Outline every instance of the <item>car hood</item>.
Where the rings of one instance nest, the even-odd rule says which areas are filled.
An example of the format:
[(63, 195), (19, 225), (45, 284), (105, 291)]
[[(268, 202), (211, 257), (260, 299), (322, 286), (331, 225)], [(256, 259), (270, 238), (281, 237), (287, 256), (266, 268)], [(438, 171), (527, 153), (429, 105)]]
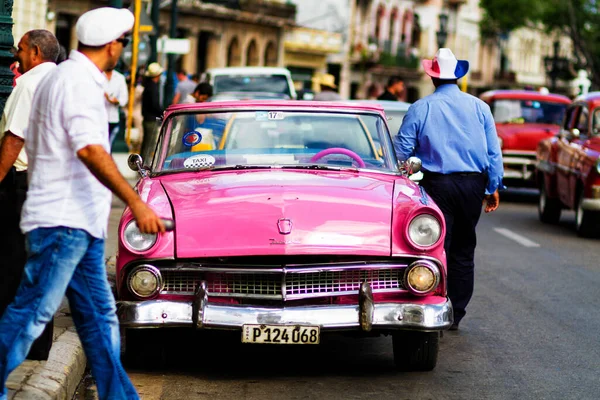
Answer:
[(261, 171), (254, 170), (178, 174), (164, 177), (161, 181), (173, 206), (176, 223), (176, 257), (181, 258), (212, 257), (254, 255), (317, 254), (352, 254), (389, 256), (391, 251), (391, 223), (394, 176), (379, 178), (372, 175), (353, 172), (277, 171), (273, 170)]
[(538, 143), (542, 140), (553, 136), (557, 134), (559, 130), (559, 125), (547, 124), (528, 123), (526, 124), (497, 124), (497, 132), (499, 136), (503, 141), (503, 150), (522, 150), (535, 151)]

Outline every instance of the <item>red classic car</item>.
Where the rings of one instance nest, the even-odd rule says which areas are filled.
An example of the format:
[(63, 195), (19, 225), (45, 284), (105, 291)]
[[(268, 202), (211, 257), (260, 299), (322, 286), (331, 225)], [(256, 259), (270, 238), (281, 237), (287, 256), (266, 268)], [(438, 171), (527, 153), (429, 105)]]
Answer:
[(152, 362), (154, 345), (144, 339), (145, 328), (181, 327), (238, 331), (242, 343), (318, 345), (322, 334), (334, 331), (366, 336), (391, 334), (396, 365), (403, 370), (432, 370), (436, 365), (440, 332), (450, 327), (453, 321), (452, 306), (446, 294), (446, 260), (443, 246), (445, 227), (442, 212), (411, 178), (421, 165), (415, 157), (398, 166), (384, 112), (380, 106), (317, 102), (252, 100), (245, 102), (219, 102), (170, 106), (163, 120), (156, 151), (146, 170), (139, 155), (130, 155), (130, 166), (144, 175), (136, 186), (140, 195), (162, 218), (174, 220), (174, 231), (158, 235), (141, 235), (128, 208), (120, 219), (116, 282), (118, 314), (124, 333), (125, 357), (140, 361), (147, 355)]
[(600, 92), (594, 92), (577, 98), (569, 107), (560, 132), (557, 136), (539, 143), (537, 150), (537, 179), (540, 189), (540, 195), (538, 208), (540, 220), (549, 223), (558, 223), (563, 208), (576, 210), (576, 230), (580, 236), (591, 237), (600, 235), (600, 166), (599, 162), (600, 150)]
[(504, 183), (508, 186), (535, 187), (535, 179), (534, 172), (535, 168), (536, 146), (540, 141), (554, 136), (558, 131), (566, 109), (571, 100), (565, 96), (553, 94), (544, 94), (540, 92), (520, 90), (496, 90), (485, 92), (480, 96), (491, 108), (495, 121), (503, 157), (504, 171)]

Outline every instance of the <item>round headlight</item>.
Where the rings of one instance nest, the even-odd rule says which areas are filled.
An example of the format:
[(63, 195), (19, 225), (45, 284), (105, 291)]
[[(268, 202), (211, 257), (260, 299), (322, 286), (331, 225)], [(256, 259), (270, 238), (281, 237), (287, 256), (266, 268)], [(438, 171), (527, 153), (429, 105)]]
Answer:
[(128, 279), (128, 287), (131, 292), (138, 297), (145, 298), (152, 297), (160, 291), (162, 287), (162, 278), (159, 270), (153, 266), (147, 265), (143, 265), (135, 268), (130, 272)]
[(138, 252), (143, 252), (149, 250), (156, 242), (157, 238), (157, 234), (149, 234), (141, 233), (134, 219), (125, 226), (123, 237), (125, 244), (132, 250)]
[(436, 289), (439, 281), (439, 270), (434, 266), (420, 262), (416, 262), (407, 269), (405, 276), (405, 282), (409, 290), (418, 295), (424, 295), (430, 293)]
[(409, 225), (408, 232), (410, 240), (417, 246), (428, 247), (437, 243), (440, 238), (442, 230), (440, 222), (433, 216), (429, 214), (421, 214), (412, 219)]

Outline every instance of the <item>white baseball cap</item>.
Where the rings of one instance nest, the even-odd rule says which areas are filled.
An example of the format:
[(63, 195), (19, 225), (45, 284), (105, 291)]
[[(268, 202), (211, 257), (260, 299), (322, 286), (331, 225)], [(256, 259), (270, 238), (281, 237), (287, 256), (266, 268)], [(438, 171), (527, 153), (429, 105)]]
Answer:
[(121, 9), (110, 7), (102, 7), (87, 12), (81, 15), (76, 24), (76, 34), (79, 42), (88, 46), (102, 46), (111, 42), (117, 39), (133, 28), (134, 20), (134, 15), (127, 9)]

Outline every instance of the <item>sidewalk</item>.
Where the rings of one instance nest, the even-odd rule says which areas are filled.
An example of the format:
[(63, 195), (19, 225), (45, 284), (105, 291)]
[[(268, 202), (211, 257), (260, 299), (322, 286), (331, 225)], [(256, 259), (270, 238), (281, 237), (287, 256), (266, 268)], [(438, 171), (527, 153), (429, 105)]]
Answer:
[[(10, 374), (7, 381), (8, 395), (8, 400), (71, 400), (84, 374), (87, 361), (80, 341), (71, 318), (67, 300), (63, 299), (61, 306), (55, 315), (54, 324), (53, 342), (48, 361), (33, 361), (27, 360)], [(115, 271), (114, 266), (114, 254), (116, 250), (116, 238), (109, 233), (109, 238), (107, 238), (106, 255), (113, 257), (107, 258), (106, 267), (109, 280), (113, 285)], [(117, 154), (112, 155), (121, 172), (133, 186), (136, 180), (136, 173), (128, 168), (126, 162), (128, 154)], [(111, 224), (116, 224), (123, 206), (121, 201), (113, 197), (113, 209), (117, 213), (111, 213)]]

